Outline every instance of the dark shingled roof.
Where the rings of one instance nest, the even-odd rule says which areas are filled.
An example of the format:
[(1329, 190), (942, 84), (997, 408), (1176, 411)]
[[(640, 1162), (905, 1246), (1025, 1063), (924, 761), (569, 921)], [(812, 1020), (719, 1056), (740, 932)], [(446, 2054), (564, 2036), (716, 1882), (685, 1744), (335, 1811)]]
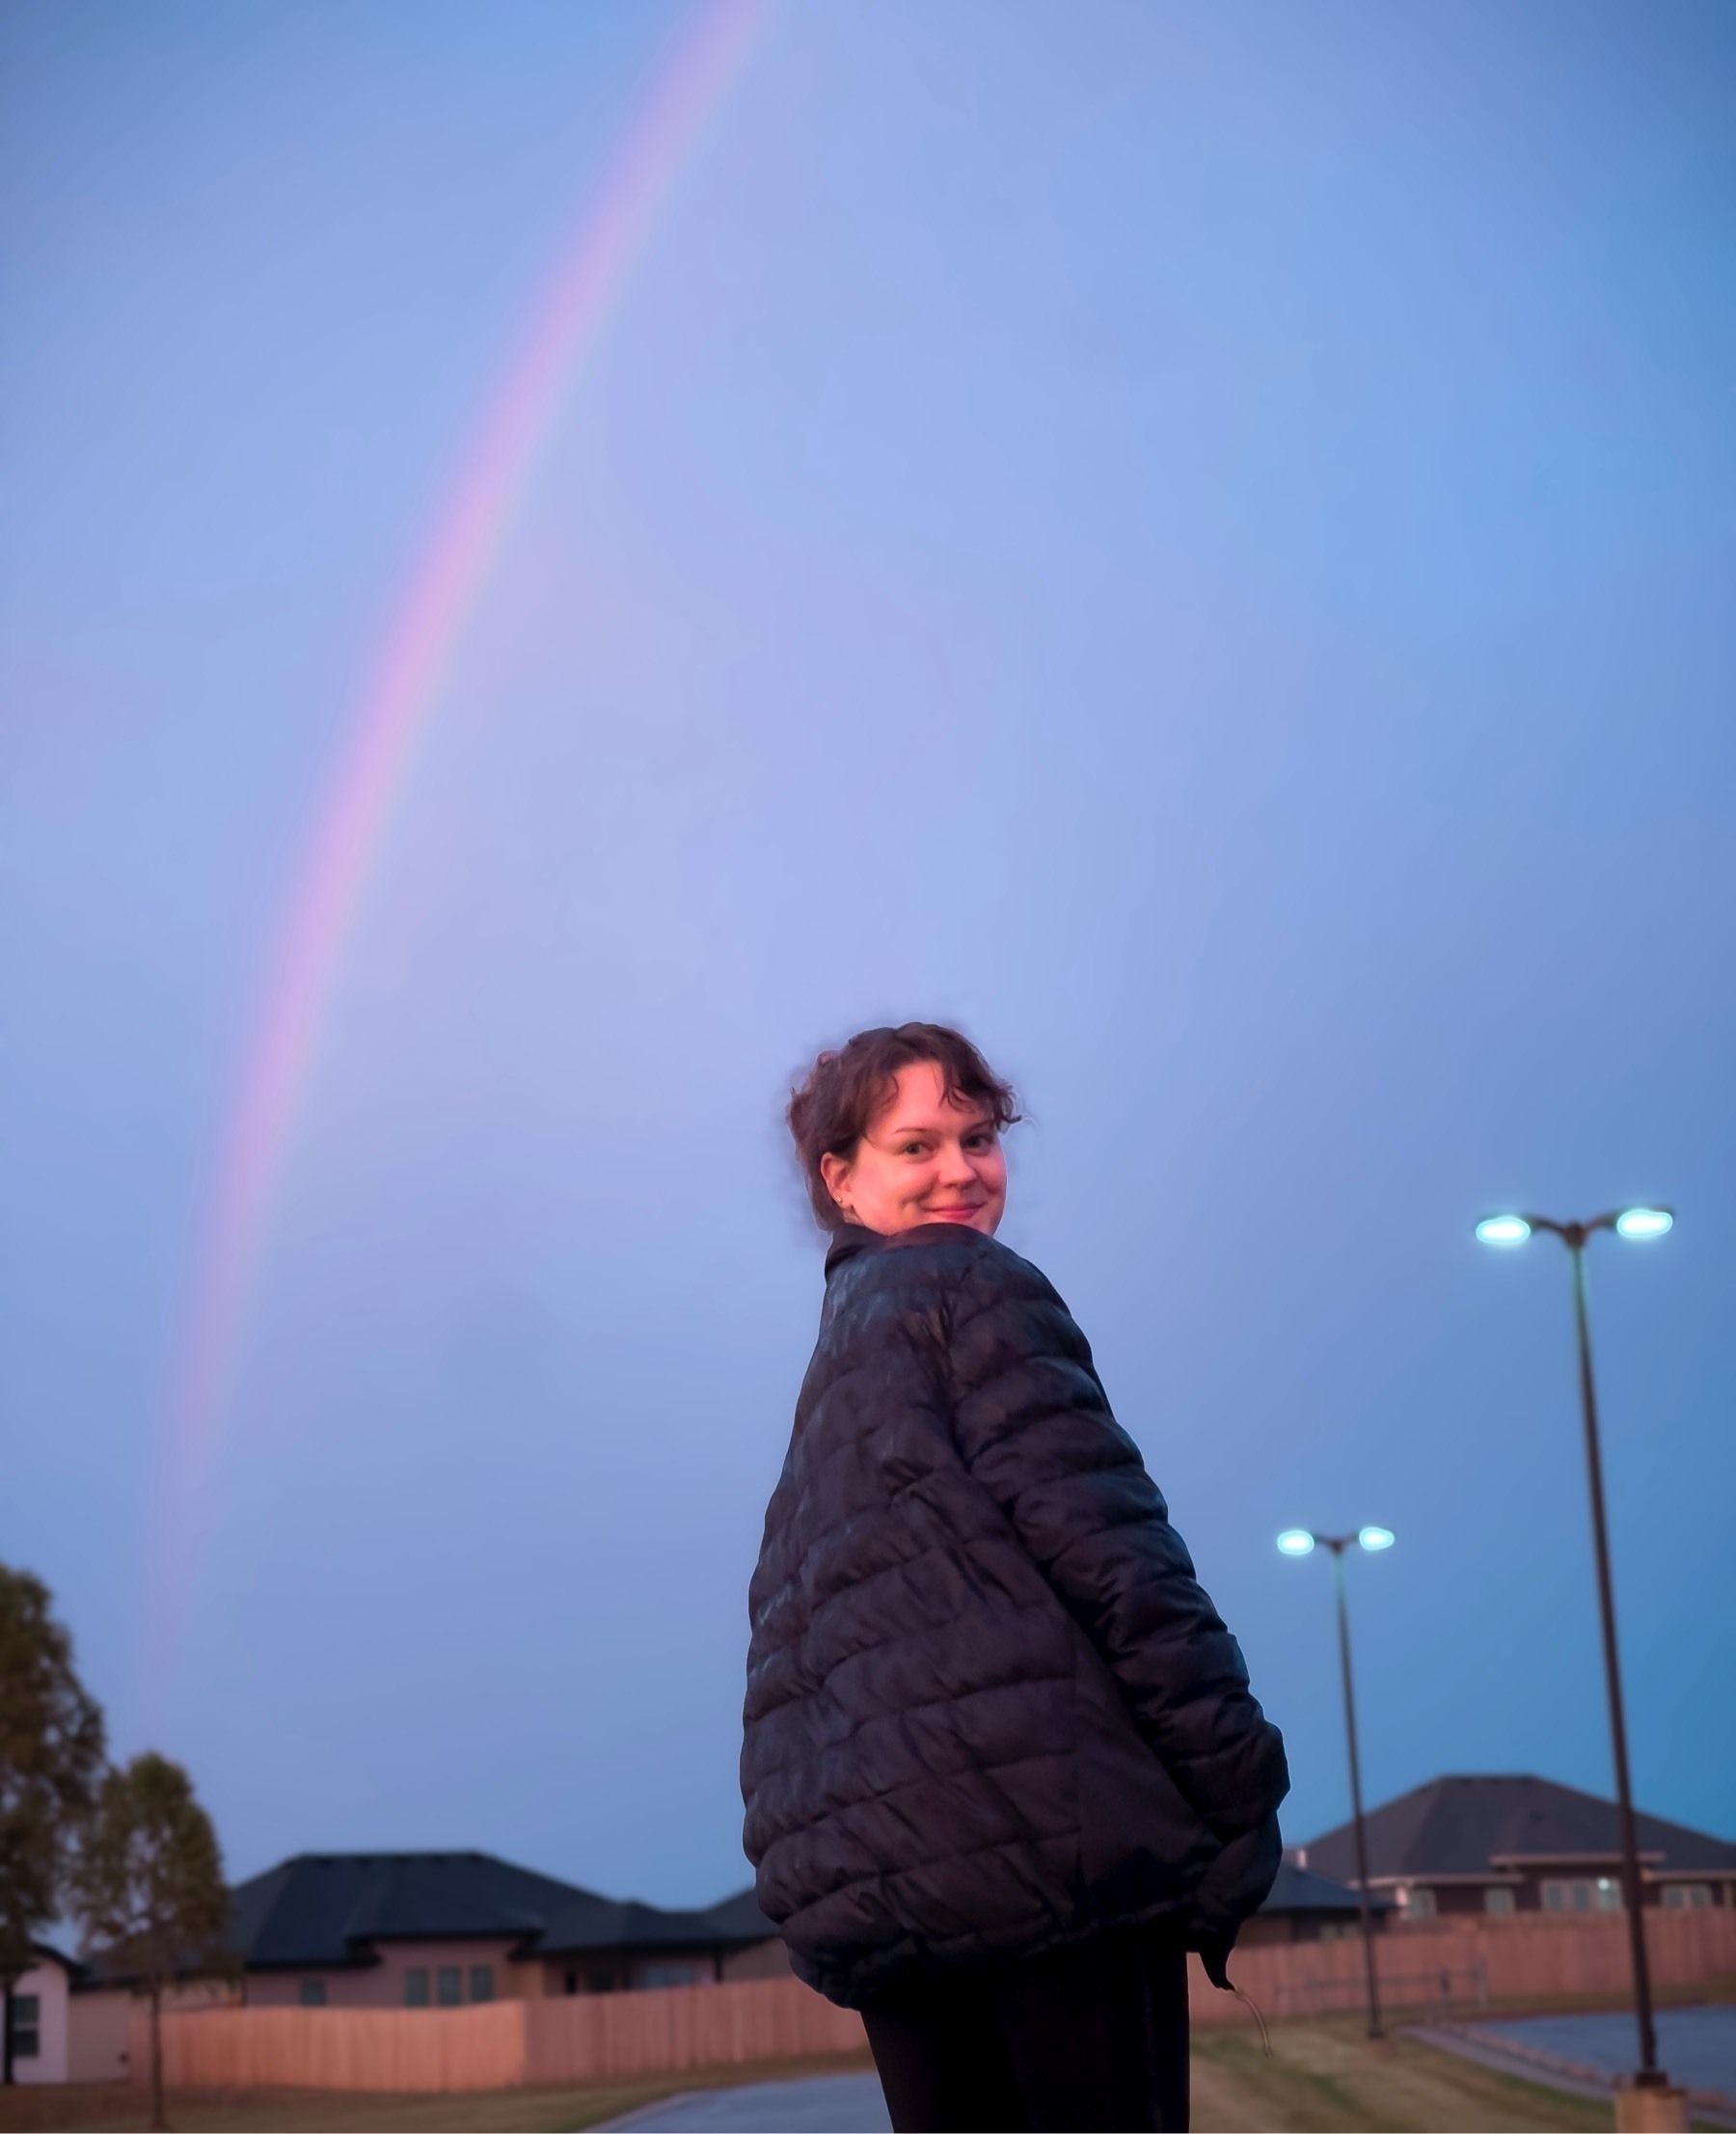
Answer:
[(479, 1852), (299, 1855), (235, 1888), (228, 1945), (252, 1968), (331, 1968), (369, 1964), (376, 1941), (417, 1938), (510, 1938), (529, 1957), (609, 1947), (667, 1948), (758, 1940), (775, 1931), (756, 1911), (751, 1924), (742, 1908), (751, 1890), (709, 1909), (673, 1912), (641, 1904), (617, 1902)]
[[(1357, 1891), (1321, 1874), (1303, 1869), (1287, 1857), (1281, 1864), (1272, 1889), (1259, 1910), (1264, 1914), (1302, 1914), (1355, 1918), (1361, 1913)], [(1376, 1892), (1370, 1895), (1370, 1911), (1385, 1911), (1395, 1909), (1393, 1899)]]
[(29, 1945), (32, 1956), (41, 1963), (51, 1962), (59, 1966), (66, 1974), (72, 1989), (76, 1989), (80, 1982), (91, 1976), (89, 1967), (78, 1958), (68, 1957), (53, 1945), (43, 1941), (32, 1940)]
[(536, 1954), (548, 1956), (598, 1948), (649, 1948), (751, 1942), (775, 1936), (776, 1928), (753, 1907), (753, 1924), (748, 1924), (740, 1911), (744, 1897), (751, 1902), (752, 1889), (707, 1910), (666, 1911), (637, 1902), (610, 1903), (576, 1893), (581, 1901), (553, 1916), (536, 1946)]
[(717, 1922), (724, 1939), (748, 1943), (777, 1937), (777, 1928), (758, 1907), (754, 1886), (749, 1884), (745, 1890), (712, 1907), (711, 1915)]
[[(1524, 1862), (1614, 1857), (1621, 1849), (1615, 1804), (1546, 1779), (1529, 1775), (1452, 1775), (1439, 1778), (1370, 1812), (1366, 1818), (1370, 1880), (1468, 1877), (1497, 1873)], [(1643, 1864), (1654, 1872), (1736, 1874), (1736, 1844), (1641, 1813), (1636, 1817)], [(1305, 1849), (1309, 1867), (1342, 1878), (1355, 1877), (1354, 1824), (1345, 1823), (1310, 1842)]]

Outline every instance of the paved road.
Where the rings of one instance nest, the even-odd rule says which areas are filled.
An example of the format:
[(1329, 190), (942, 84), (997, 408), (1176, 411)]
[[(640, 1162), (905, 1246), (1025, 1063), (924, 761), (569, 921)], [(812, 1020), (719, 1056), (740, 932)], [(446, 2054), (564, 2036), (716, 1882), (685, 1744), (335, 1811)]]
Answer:
[(636, 2134), (890, 2134), (890, 2123), (878, 2077), (870, 2072), (688, 2093), (608, 2123), (610, 2127), (636, 2130)]
[[(1660, 2061), (1672, 2081), (1690, 2089), (1714, 2092), (1736, 2100), (1736, 2006), (1660, 2010), (1656, 2016)], [(1631, 2072), (1638, 2060), (1637, 2033), (1633, 2015), (1606, 2013), (1555, 2015), (1477, 2023), (1476, 2032), (1515, 2041), (1613, 2075)]]

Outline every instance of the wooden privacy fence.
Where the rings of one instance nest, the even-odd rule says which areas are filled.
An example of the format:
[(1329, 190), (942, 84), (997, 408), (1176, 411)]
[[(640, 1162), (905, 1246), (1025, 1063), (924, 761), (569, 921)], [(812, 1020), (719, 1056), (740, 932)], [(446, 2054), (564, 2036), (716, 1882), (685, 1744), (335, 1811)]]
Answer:
[(547, 2084), (862, 2050), (867, 2042), (861, 2019), (855, 2012), (835, 2007), (796, 1979), (778, 1979), (528, 2002), (527, 2081)]
[[(1486, 1926), (1396, 1929), (1375, 1938), (1383, 2000), (1396, 2009), (1520, 1999), (1618, 1997), (1632, 1990), (1627, 1924), (1621, 1913), (1584, 1919), (1533, 1915), (1503, 1918)], [(1250, 1948), (1232, 1958), (1232, 1976), (1269, 2020), (1360, 2008), (1366, 1994), (1361, 1938), (1343, 1940)], [(1645, 1923), (1653, 1983), (1666, 1988), (1736, 1976), (1736, 1909), (1711, 1908), (1700, 1911), (1647, 1909)], [(1250, 2021), (1240, 2002), (1210, 1987), (1194, 1965), (1189, 2005), (1195, 2023)]]
[[(524, 2002), (504, 2001), (454, 2011), (230, 2008), (162, 2018), (164, 2079), (169, 2088), (296, 2088), (353, 2091), (424, 2092), (505, 2088), (525, 2081)], [(127, 2066), (133, 2083), (149, 2081), (150, 2064), (149, 2019), (135, 2011), (130, 2027)]]
[[(164, 2017), (165, 2078), (172, 2088), (280, 2088), (415, 2092), (502, 2089), (526, 2084), (554, 2085), (857, 2051), (866, 2043), (859, 2015), (829, 2004), (792, 1977), (569, 1998), (505, 2001), (457, 2010), (219, 2009)], [(1631, 1989), (1625, 1920), (1612, 1915), (1588, 1920), (1508, 1917), (1486, 1926), (1395, 1930), (1375, 1942), (1384, 1999), (1394, 2010), (1489, 2000), (1621, 1997)], [(1270, 2020), (1357, 2010), (1364, 1997), (1363, 1947), (1354, 1939), (1252, 1948), (1233, 1958), (1232, 1975)], [(1736, 1909), (1647, 1912), (1646, 1927), (1654, 1982), (1665, 1988), (1736, 1976)], [(1191, 2010), (1197, 2025), (1252, 2021), (1242, 2002), (1212, 1988), (1191, 1963)], [(149, 2078), (149, 2053), (147, 2020), (134, 2014), (127, 2062), (135, 2082)]]
[[(352, 2091), (424, 2092), (499, 2089), (527, 2084), (563, 2084), (765, 2060), (853, 2052), (866, 2045), (860, 2017), (835, 2007), (793, 1978), (541, 2000), (507, 2000), (459, 2010), (226, 2009), (163, 2018), (164, 2079), (170, 2088), (295, 2088)], [(127, 2064), (135, 2083), (149, 2078), (149, 2021), (134, 2013)]]

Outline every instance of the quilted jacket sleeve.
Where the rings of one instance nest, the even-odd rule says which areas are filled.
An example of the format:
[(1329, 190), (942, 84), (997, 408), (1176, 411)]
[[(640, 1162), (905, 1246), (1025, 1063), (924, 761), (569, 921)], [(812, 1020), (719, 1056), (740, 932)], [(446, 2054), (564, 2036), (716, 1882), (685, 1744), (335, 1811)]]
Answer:
[[(1227, 1843), (1268, 1825), (1289, 1784), (1282, 1739), (1252, 1695), (1241, 1651), (1196, 1578), (1193, 1563), (1132, 1441), (1114, 1419), (1081, 1332), (1044, 1277), (1014, 1255), (998, 1250), (980, 1258), (956, 1292), (946, 1319), (946, 1351), (954, 1421), (962, 1455), (1111, 1668), (1140, 1730), (1207, 1825)], [(1277, 1846), (1274, 1834), (1250, 1840), (1262, 1852)]]

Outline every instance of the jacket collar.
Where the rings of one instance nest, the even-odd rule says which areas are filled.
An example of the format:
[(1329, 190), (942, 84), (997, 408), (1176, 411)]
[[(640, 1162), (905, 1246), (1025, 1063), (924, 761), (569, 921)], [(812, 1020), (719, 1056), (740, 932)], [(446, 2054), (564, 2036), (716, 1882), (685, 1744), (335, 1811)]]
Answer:
[(825, 1275), (828, 1283), (835, 1272), (855, 1257), (874, 1250), (958, 1242), (961, 1236), (985, 1244), (990, 1241), (970, 1227), (949, 1222), (935, 1222), (890, 1235), (881, 1233), (852, 1223), (833, 1233), (825, 1260)]
[(828, 1283), (836, 1270), (864, 1252), (878, 1248), (887, 1241), (882, 1235), (859, 1225), (848, 1224), (833, 1233), (826, 1256), (825, 1274)]

